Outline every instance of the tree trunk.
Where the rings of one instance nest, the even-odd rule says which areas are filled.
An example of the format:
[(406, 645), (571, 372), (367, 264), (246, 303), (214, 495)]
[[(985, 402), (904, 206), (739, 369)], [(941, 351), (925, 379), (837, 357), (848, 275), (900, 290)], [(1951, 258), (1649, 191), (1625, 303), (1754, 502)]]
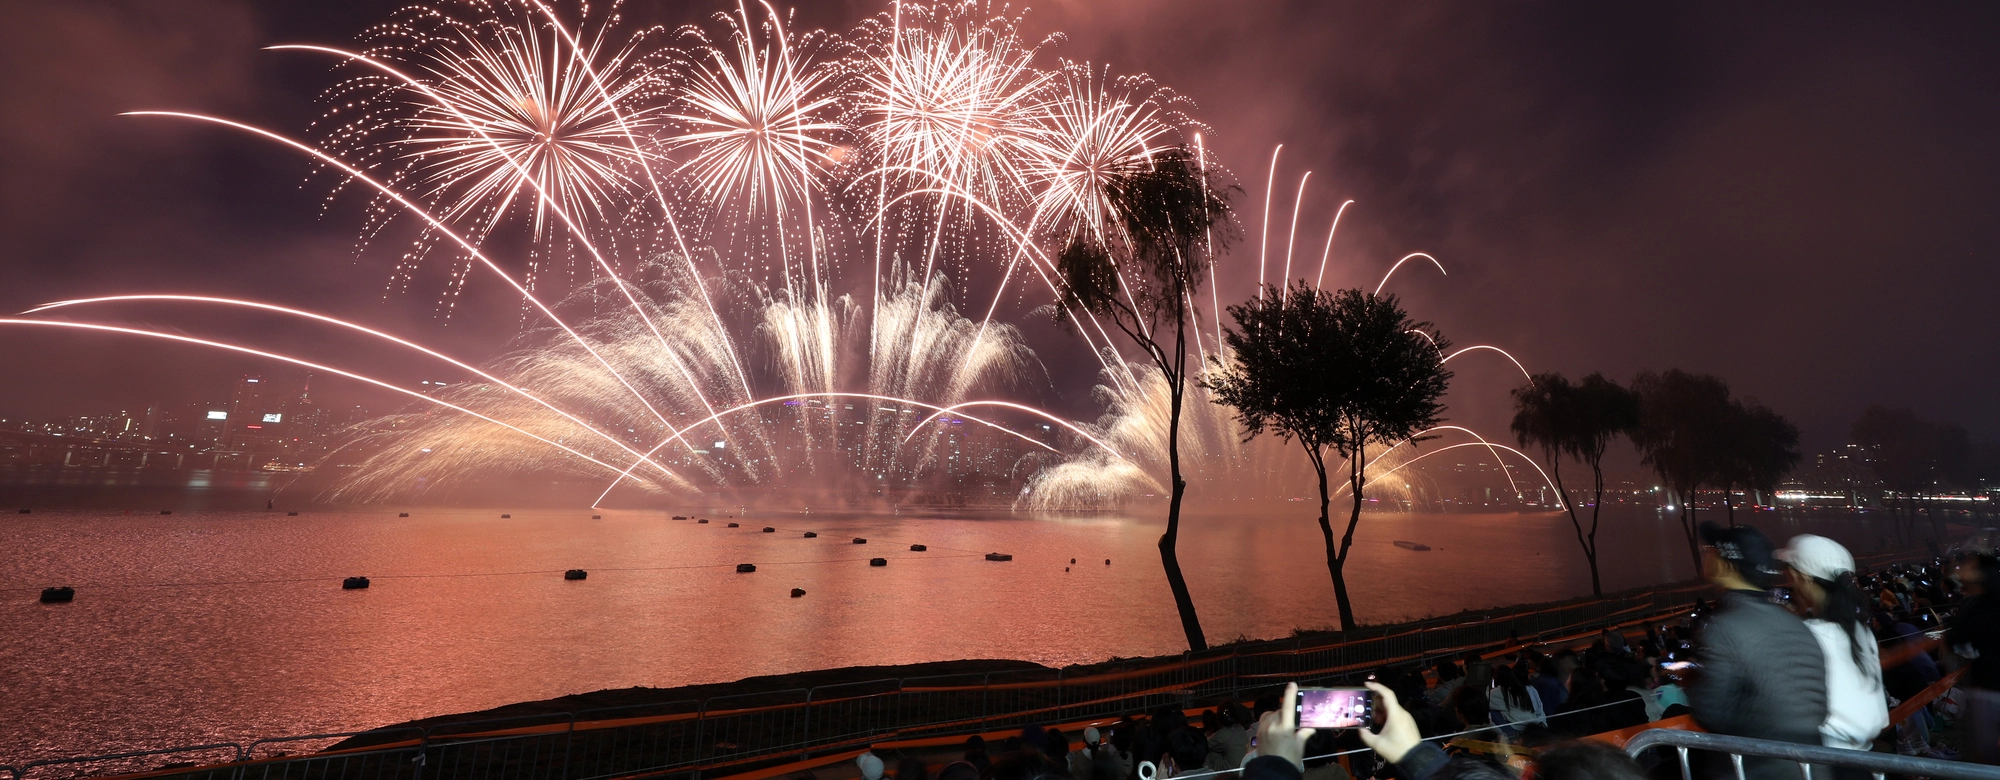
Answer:
[(1585, 550), (1590, 569), (1594, 597), (1603, 595), (1598, 564), (1598, 552), (1596, 537), (1598, 532), (1604, 482), (1602, 473), (1600, 453), (1591, 463), (1594, 475), (1594, 494), (1591, 526), (1586, 538)]
[[(1342, 569), (1344, 561), (1339, 553), (1330, 520), (1330, 490), (1323, 449), (1313, 446), (1307, 446), (1308, 457), (1317, 474), (1320, 498), (1319, 524), (1323, 535), (1328, 569), (1335, 586), (1337, 600), (1344, 602), (1345, 587)], [(1343, 628), (1348, 628), (1346, 613), (1343, 609)]]
[(1593, 592), (1593, 596), (1601, 596), (1602, 592), (1598, 579), (1595, 553), (1592, 544), (1586, 538), (1574, 505), (1560, 474), (1560, 454), (1544, 450), (1550, 453), (1548, 461), (1553, 479), (1559, 498), (1563, 503), (1571, 521), (1577, 540), (1585, 555), (1591, 572)]
[(1334, 579), (1336, 600), (1343, 631), (1354, 630), (1358, 625), (1354, 616), (1351, 601), (1344, 578), (1344, 564), (1350, 550), (1354, 533), (1359, 520), (1363, 498), (1361, 475), (1361, 465), (1364, 455), (1362, 446), (1355, 446), (1350, 455), (1350, 484), (1353, 502), (1350, 520), (1341, 541), (1337, 557), (1331, 567)]
[(1697, 533), (1697, 522), (1695, 516), (1695, 510), (1689, 499), (1693, 492), (1693, 488), (1685, 488), (1680, 491), (1682, 512), (1681, 521), (1688, 545), (1696, 578), (1703, 576), (1700, 548)]
[[(1163, 565), (1190, 650), (1199, 652), (1208, 649), (1193, 601), (1177, 558), (1178, 527), (1186, 482), (1182, 479), (1178, 446), (1178, 429), (1182, 411), (1185, 370), (1177, 370), (1169, 377), (1171, 406), (1168, 447), (1171, 487), (1167, 527), (1158, 544)], [(1174, 361), (1178, 369), (1184, 369), (1185, 355), (1183, 325), (1177, 329), (1177, 347)]]

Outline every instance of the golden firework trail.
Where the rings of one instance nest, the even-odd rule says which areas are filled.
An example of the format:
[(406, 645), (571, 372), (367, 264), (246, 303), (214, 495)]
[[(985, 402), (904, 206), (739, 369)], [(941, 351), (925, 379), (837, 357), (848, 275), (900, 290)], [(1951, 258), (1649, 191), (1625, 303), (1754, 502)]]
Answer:
[[(366, 199), (359, 245), (403, 244), (389, 288), (407, 291), (429, 256), (451, 261), (439, 314), (446, 317), (475, 274), (497, 278), (521, 301), (522, 329), (509, 353), (475, 364), (379, 328), (287, 305), (218, 296), (142, 293), (51, 302), (0, 325), (97, 332), (228, 351), (333, 373), (417, 399), (416, 406), (355, 430), (360, 466), (334, 489), (339, 498), (378, 500), (516, 474), (605, 479), (599, 502), (660, 496), (782, 496), (807, 490), (893, 503), (950, 477), (977, 436), (990, 435), (1007, 462), (979, 466), (1012, 479), (1014, 505), (1050, 509), (1109, 505), (1163, 493), (1169, 392), (1157, 372), (1127, 361), (1102, 323), (1083, 315), (1075, 328), (1100, 366), (1102, 418), (1079, 423), (1027, 402), (1048, 387), (1041, 361), (1002, 313), (1009, 294), (1032, 302), (1057, 289), (1054, 250), (1079, 237), (1114, 246), (1126, 241), (1109, 194), (1117, 179), (1147, 170), (1161, 150), (1190, 145), (1216, 171), (1189, 103), (1145, 77), (1046, 56), (1061, 37), (1024, 41), (1020, 16), (979, 2), (897, 3), (844, 34), (794, 30), (793, 19), (768, 2), (739, 0), (701, 25), (629, 31), (620, 3), (572, 9), (538, 0), (451, 0), (401, 9), (350, 48), (300, 44), (273, 48), (337, 56), (349, 74), (324, 94), (329, 108), (307, 140), (223, 118), (169, 110), (133, 113), (223, 127), (297, 151), (336, 181), (328, 202), (351, 189)], [(437, 361), (469, 378), (440, 390), (412, 391), (353, 367), (228, 341), (51, 316), (147, 303), (228, 309), (329, 327)], [(1311, 482), (1302, 458), (1269, 441), (1243, 442), (1232, 418), (1193, 387), (1180, 436), (1197, 495), (1290, 496)], [(1494, 459), (1523, 457), (1464, 428), (1444, 426), (1433, 433), (1473, 439), (1419, 454), (1408, 441), (1367, 454), (1380, 479), (1442, 450), (1477, 446)], [(1270, 213), (1280, 157), (1272, 152), (1257, 270), (1291, 276), (1308, 173), (1295, 189), (1282, 266), (1270, 254)], [(1201, 364), (1225, 354), (1218, 326), (1211, 341), (1197, 324), (1192, 348)], [(1324, 282), (1346, 201), (1335, 211), (1315, 280)], [(1383, 274), (1378, 292), (1405, 262), (1436, 257), (1411, 252)], [(1182, 302), (1200, 324), (1197, 297)]]

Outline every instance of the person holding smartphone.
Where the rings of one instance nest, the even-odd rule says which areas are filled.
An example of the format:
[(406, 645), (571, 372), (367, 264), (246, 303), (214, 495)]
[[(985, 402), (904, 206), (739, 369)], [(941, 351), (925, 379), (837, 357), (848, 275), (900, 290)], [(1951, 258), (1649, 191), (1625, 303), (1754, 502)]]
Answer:
[[(1456, 780), (1516, 780), (1500, 768), (1468, 758), (1448, 756), (1436, 743), (1424, 741), (1413, 716), (1401, 707), (1390, 688), (1370, 681), (1364, 685), (1375, 694), (1376, 712), (1383, 716), (1379, 732), (1361, 726), (1354, 730), (1362, 742), (1384, 759), (1396, 765), (1399, 775), (1407, 780), (1431, 780), (1447, 776)], [(1257, 756), (1244, 766), (1243, 780), (1301, 780), (1307, 743), (1318, 730), (1298, 727), (1296, 706), (1284, 706), (1265, 715), (1258, 725)], [(1535, 776), (1544, 780), (1643, 780), (1644, 774), (1628, 756), (1606, 745), (1586, 743), (1563, 743), (1540, 754)], [(1298, 702), (1298, 686), (1287, 684), (1284, 702)]]

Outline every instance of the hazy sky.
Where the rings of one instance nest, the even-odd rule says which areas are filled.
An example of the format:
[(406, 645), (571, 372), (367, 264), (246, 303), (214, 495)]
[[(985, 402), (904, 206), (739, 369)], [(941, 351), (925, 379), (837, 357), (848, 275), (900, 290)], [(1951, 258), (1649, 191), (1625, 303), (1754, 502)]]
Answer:
[[(1348, 198), (1328, 284), (1372, 287), (1394, 259), (1414, 250), (1436, 254), (1450, 273), (1407, 266), (1390, 287), (1460, 344), (1502, 345), (1535, 371), (1603, 372), (1624, 381), (1641, 369), (1675, 367), (1716, 374), (1802, 424), (1810, 446), (1837, 444), (1862, 406), (1880, 401), (1963, 422), (1982, 438), (2000, 438), (1992, 391), (2000, 372), (1991, 308), (2000, 217), (2000, 6), (1987, 3), (1481, 3), (1063, 0), (1029, 10), (1028, 28), (1069, 34), (1050, 54), (1150, 74), (1193, 100), (1213, 132), (1209, 142), (1242, 183), (1246, 239), (1225, 267), (1224, 302), (1252, 294), (1266, 166), (1281, 143), (1275, 238), (1287, 224), (1299, 175), (1313, 171), (1301, 212), (1298, 257), (1316, 260), (1335, 206)], [(345, 43), (397, 4), (208, 0), (7, 2), (0, 69), (0, 309), (89, 294), (165, 291), (258, 297), (358, 319), (482, 360), (515, 333), (517, 309), (488, 283), (448, 323), (436, 317), (436, 288), (384, 295), (393, 253), (353, 255), (360, 217), (346, 200), (322, 211), (330, 185), (294, 153), (210, 128), (115, 115), (129, 109), (176, 108), (227, 115), (301, 136), (320, 111), (315, 95), (333, 79), (323, 58), (259, 50), (283, 42)], [(223, 394), (228, 375), (261, 369), (255, 361), (125, 339), (0, 328), (0, 416), (69, 414)], [(94, 318), (243, 338), (412, 381), (438, 372), (317, 331), (165, 308), (98, 311)], [(1462, 358), (1452, 417), (1499, 434), (1517, 370), (1496, 356)], [(1059, 382), (1048, 402), (1076, 416), (1092, 415), (1078, 345), (1037, 324), (1030, 335)], [(632, 16), (675, 23), (698, 20), (722, 3), (632, 1)], [(802, 5), (807, 21), (842, 28), (881, 5), (851, 2)], [(329, 382), (314, 388), (337, 399), (365, 397)]]

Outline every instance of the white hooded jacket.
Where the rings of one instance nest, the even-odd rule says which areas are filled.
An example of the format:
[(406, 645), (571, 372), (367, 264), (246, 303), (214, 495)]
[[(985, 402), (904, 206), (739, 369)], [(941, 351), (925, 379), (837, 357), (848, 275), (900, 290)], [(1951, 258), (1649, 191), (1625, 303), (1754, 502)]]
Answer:
[[(1877, 646), (1873, 638), (1858, 624), (1853, 638), (1845, 637), (1839, 626), (1829, 621), (1813, 619), (1805, 621), (1821, 647), (1826, 672), (1827, 718), (1820, 728), (1823, 746), (1869, 751), (1876, 736), (1890, 725), (1888, 707)], [(1857, 665), (1854, 649), (1859, 647), (1861, 659)]]

